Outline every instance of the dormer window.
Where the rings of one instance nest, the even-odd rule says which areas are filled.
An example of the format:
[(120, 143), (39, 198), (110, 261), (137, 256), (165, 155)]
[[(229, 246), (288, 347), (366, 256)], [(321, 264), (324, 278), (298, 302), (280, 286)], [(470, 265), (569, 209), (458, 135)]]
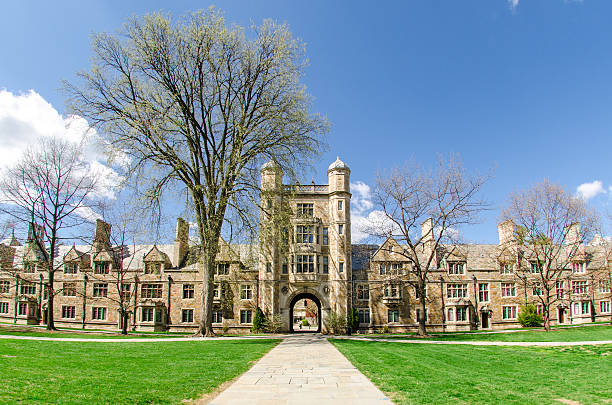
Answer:
[(109, 274), (110, 270), (110, 263), (108, 262), (96, 262), (94, 268), (94, 274)]
[(230, 264), (228, 263), (218, 263), (217, 266), (217, 274), (220, 275), (228, 275), (229, 273)]
[(312, 203), (297, 203), (297, 216), (302, 217), (313, 217), (314, 211), (314, 204)]
[(145, 264), (145, 274), (160, 274), (161, 272), (161, 263), (159, 262), (150, 262)]
[(572, 272), (580, 274), (581, 273), (585, 273), (586, 271), (586, 263), (584, 262), (573, 262), (572, 265)]
[(542, 264), (534, 261), (530, 263), (531, 269), (531, 273), (536, 274), (538, 274), (542, 273)]
[(28, 262), (24, 264), (24, 272), (27, 273), (34, 273), (36, 270), (36, 264), (34, 263)]
[(504, 263), (500, 263), (500, 273), (503, 274), (513, 274), (514, 272), (514, 265), (515, 264), (506, 262)]
[(461, 262), (448, 262), (448, 274), (460, 275), (465, 273), (465, 263)]
[(76, 274), (78, 270), (78, 266), (79, 267), (77, 262), (69, 262), (64, 264), (64, 273), (67, 274)]

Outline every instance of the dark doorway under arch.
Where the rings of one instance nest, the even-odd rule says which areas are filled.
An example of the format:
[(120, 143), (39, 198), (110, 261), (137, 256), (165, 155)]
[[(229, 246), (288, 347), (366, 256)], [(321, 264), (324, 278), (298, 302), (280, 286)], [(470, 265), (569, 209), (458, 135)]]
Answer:
[[(321, 333), (321, 322), (322, 318), (321, 305), (320, 300), (313, 294), (304, 292), (297, 295), (291, 300), (290, 307), (289, 321), (290, 327), (290, 332), (293, 333), (299, 332), (300, 333)], [(318, 313), (317, 316), (317, 327), (316, 331), (294, 330), (294, 324), (293, 317), (294, 307), (299, 301), (304, 299), (308, 299), (314, 302), (317, 306)]]

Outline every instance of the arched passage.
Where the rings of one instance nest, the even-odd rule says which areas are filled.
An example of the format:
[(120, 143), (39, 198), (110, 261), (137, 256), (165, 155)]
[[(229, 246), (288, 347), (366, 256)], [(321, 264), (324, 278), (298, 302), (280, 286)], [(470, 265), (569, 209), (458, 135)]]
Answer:
[[(315, 333), (321, 332), (321, 321), (322, 317), (321, 306), (320, 300), (313, 294), (305, 292), (297, 295), (291, 300), (290, 305), (290, 315), (289, 320), (290, 328), (290, 332), (300, 332), (306, 333), (310, 332)], [(294, 330), (294, 308), (297, 303), (302, 300), (310, 300), (316, 304), (317, 308), (317, 329), (314, 331), (297, 330), (297, 331)]]

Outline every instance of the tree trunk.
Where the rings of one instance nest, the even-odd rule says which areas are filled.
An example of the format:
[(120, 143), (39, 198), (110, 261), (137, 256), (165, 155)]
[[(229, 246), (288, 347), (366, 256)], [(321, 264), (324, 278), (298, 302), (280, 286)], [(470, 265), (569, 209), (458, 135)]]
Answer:
[[(54, 304), (54, 291), (53, 287), (54, 283), (54, 271), (50, 270), (48, 273), (48, 287), (47, 291), (48, 295), (47, 300), (47, 321), (46, 330), (56, 330), (56, 327), (54, 325), (54, 310), (53, 312)], [(51, 262), (51, 267), (53, 264)]]
[(195, 336), (204, 336), (211, 337), (216, 336), (212, 327), (212, 316), (214, 287), (214, 271), (216, 263), (215, 261), (216, 255), (216, 248), (214, 254), (207, 248), (205, 265), (203, 277), (203, 290), (201, 300), (201, 313), (199, 326)]
[(551, 327), (550, 326), (550, 304), (549, 293), (550, 292), (546, 291), (547, 296), (545, 297), (544, 308), (544, 326), (546, 331), (550, 331)]
[(425, 284), (420, 282), (418, 286), (419, 290), (420, 297), (420, 303), (421, 315), (419, 321), (418, 336), (427, 336), (426, 327), (426, 305), (425, 288)]
[(122, 323), (121, 334), (123, 335), (127, 335), (127, 329), (128, 319), (129, 319), (127, 311), (123, 310), (121, 312)]

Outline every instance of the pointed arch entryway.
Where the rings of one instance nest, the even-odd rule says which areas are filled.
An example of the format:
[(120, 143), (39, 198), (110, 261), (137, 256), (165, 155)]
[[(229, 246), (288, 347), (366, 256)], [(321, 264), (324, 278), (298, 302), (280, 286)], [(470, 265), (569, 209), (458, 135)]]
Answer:
[[(289, 324), (290, 332), (292, 333), (296, 332), (305, 333), (321, 333), (322, 312), (322, 308), (321, 303), (318, 297), (311, 293), (307, 292), (303, 292), (298, 294), (291, 300), (289, 308), (290, 308)], [(316, 304), (318, 313), (317, 314), (317, 327), (316, 331), (307, 331), (303, 330), (295, 331), (294, 328), (293, 315), (295, 304), (302, 300), (310, 300)]]

